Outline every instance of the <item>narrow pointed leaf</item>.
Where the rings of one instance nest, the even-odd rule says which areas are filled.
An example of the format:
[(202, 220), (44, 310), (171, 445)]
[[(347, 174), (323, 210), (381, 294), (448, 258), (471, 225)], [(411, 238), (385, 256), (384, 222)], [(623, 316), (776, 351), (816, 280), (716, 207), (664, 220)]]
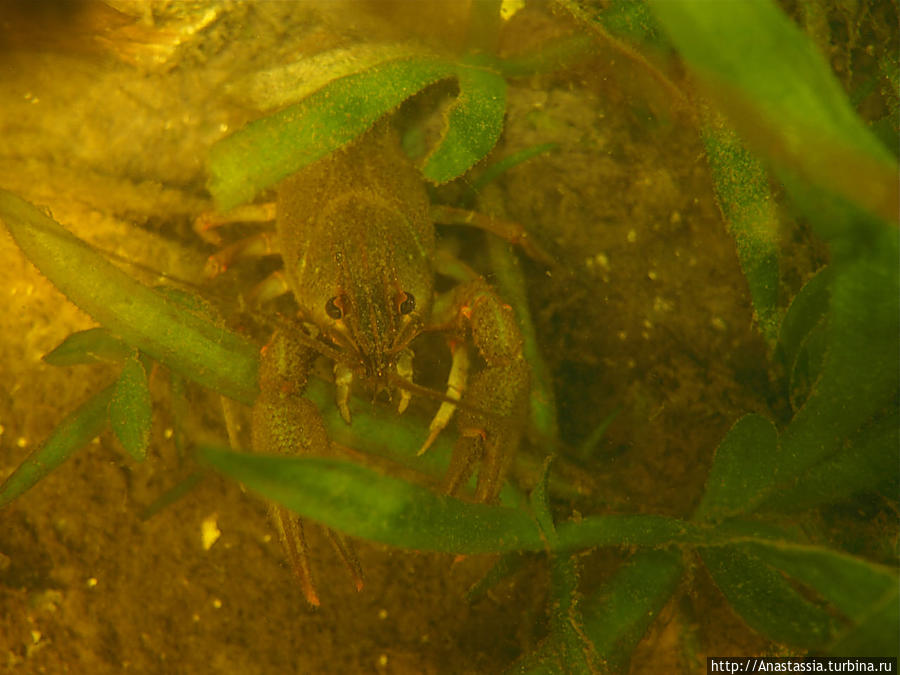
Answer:
[(551, 554), (550, 624), (551, 634), (549, 639), (557, 643), (562, 662), (566, 664), (566, 672), (575, 675), (596, 673), (598, 669), (598, 659), (593, 645), (586, 635), (580, 605), (580, 595), (578, 591), (578, 562), (577, 555)]
[[(675, 591), (682, 576), (681, 556), (676, 552), (653, 550), (635, 553), (603, 586), (581, 602), (584, 624), (584, 633), (591, 643), (593, 651), (603, 668), (598, 672), (627, 672), (629, 660), (634, 649)], [(565, 651), (558, 639), (547, 639), (537, 651), (530, 653), (509, 670), (508, 674), (549, 675), (566, 671)]]
[(526, 554), (518, 552), (509, 552), (500, 556), (490, 570), (466, 592), (466, 600), (471, 604), (476, 602), (486, 596), (489, 590), (505, 579), (515, 574), (522, 569), (527, 559)]
[(777, 432), (770, 421), (760, 415), (746, 415), (735, 424), (717, 448), (703, 497), (695, 515), (698, 520), (716, 521), (751, 510), (772, 488), (777, 457)]
[(759, 506), (760, 511), (782, 513), (810, 508), (848, 498), (857, 493), (879, 490), (886, 495), (898, 494), (897, 449), (900, 445), (900, 422), (897, 411), (893, 409), (886, 415), (874, 421), (848, 439), (836, 453), (802, 473), (796, 475), (791, 482), (777, 486), (776, 490)]
[(898, 610), (900, 606), (900, 594), (896, 582), (891, 592), (871, 609), (859, 622), (839, 634), (826, 650), (829, 655), (854, 657), (863, 656), (890, 656), (896, 658), (900, 655), (900, 644), (896, 638), (900, 633), (900, 618)]
[(113, 265), (100, 254), (32, 205), (11, 193), (0, 190), (0, 216), (27, 258), (75, 304), (124, 341), (185, 376), (224, 395), (249, 405), (256, 399), (258, 349), (251, 341), (228, 330), (139, 283)]
[(149, 443), (152, 420), (152, 403), (146, 371), (136, 352), (127, 360), (117, 381), (109, 409), (109, 416), (112, 429), (128, 454), (138, 461), (145, 459)]
[(346, 76), (367, 71), (384, 63), (413, 58), (434, 58), (434, 54), (426, 52), (420, 46), (408, 43), (375, 43), (367, 42), (313, 54), (303, 53), (296, 61), (250, 74), (226, 85), (229, 94), (248, 106), (261, 111), (269, 111), (301, 101), (332, 82)]
[[(827, 347), (819, 378), (805, 403), (782, 434), (777, 471), (779, 482), (786, 483), (830, 457), (868, 420), (891, 402), (897, 394), (900, 369), (900, 272), (897, 262), (896, 232), (885, 237), (884, 248), (835, 267), (831, 289), (831, 303), (825, 337)], [(883, 448), (895, 457), (897, 448)]]
[(859, 119), (827, 62), (801, 30), (771, 0), (731, 3), (698, 3), (691, 0), (655, 0), (650, 3), (655, 15), (687, 63), (710, 85), (706, 91), (728, 115), (732, 124), (744, 138), (765, 149), (782, 169), (789, 169), (811, 183), (848, 197), (884, 218), (895, 219), (897, 206), (896, 168), (889, 153)]
[(659, 547), (674, 543), (698, 543), (711, 544), (722, 540), (717, 538), (714, 531), (682, 520), (649, 514), (589, 516), (577, 521), (571, 521), (558, 524), (556, 528), (558, 536), (558, 549), (565, 550), (614, 545)]
[(740, 87), (767, 109), (775, 121), (780, 117), (805, 119), (810, 128), (829, 135), (843, 138), (875, 157), (887, 159), (889, 154), (875, 139), (857, 116), (825, 60), (812, 43), (772, 0), (758, 0), (752, 3), (700, 4), (687, 0), (653, 0), (650, 4), (656, 16), (688, 62), (705, 74)]
[(848, 617), (855, 620), (862, 618), (887, 597), (895, 592), (899, 581), (897, 571), (835, 550), (821, 547), (760, 542), (737, 545), (742, 549), (784, 572), (794, 579), (813, 589)]
[(807, 282), (793, 300), (781, 324), (779, 338), (778, 352), (785, 366), (786, 373), (792, 371), (806, 337), (821, 321), (827, 315), (830, 298), (830, 285), (832, 278), (832, 267), (826, 267), (821, 270)]
[(555, 545), (557, 541), (557, 537), (552, 515), (550, 509), (548, 491), (548, 479), (551, 457), (545, 461), (541, 476), (537, 484), (533, 489), (529, 497), (529, 505), (537, 523), (546, 538), (551, 545)]
[(770, 348), (774, 348), (778, 336), (779, 320), (777, 305), (779, 285), (779, 271), (778, 248), (779, 227), (775, 203), (769, 189), (768, 173), (758, 159), (744, 148), (734, 131), (718, 115), (706, 115), (703, 137), (714, 182), (717, 199), (729, 230), (735, 242), (742, 271), (748, 283), (756, 320), (762, 334)]
[(897, 655), (897, 637), (900, 632), (900, 605), (897, 601), (900, 582), (897, 569), (877, 564), (828, 548), (773, 541), (757, 541), (735, 545), (741, 550), (760, 559), (815, 592), (830, 603), (849, 619), (849, 625), (843, 627), (835, 641), (828, 649), (829, 653), (846, 655), (867, 656)]
[(107, 410), (114, 386), (109, 386), (94, 396), (63, 420), (50, 435), (6, 480), (0, 487), (0, 508), (4, 507), (14, 499), (24, 493), (103, 431), (107, 421)]
[(113, 336), (105, 328), (94, 328), (71, 334), (58, 346), (42, 358), (46, 363), (56, 366), (65, 366), (100, 363), (120, 363), (128, 357), (133, 350), (119, 339)]
[(809, 648), (823, 645), (832, 633), (832, 619), (824, 610), (808, 601), (795, 590), (779, 572), (755, 556), (748, 554), (733, 545), (706, 549), (700, 553), (713, 579), (734, 610), (743, 618), (750, 627), (774, 641), (795, 646)]
[[(597, 546), (664, 546), (676, 543), (714, 545), (730, 541), (734, 535), (677, 519), (651, 515), (616, 515), (594, 516), (557, 525), (558, 543), (549, 542), (532, 516), (522, 509), (466, 503), (352, 463), (322, 458), (270, 456), (230, 452), (210, 445), (198, 448), (198, 459), (264, 496), (298, 513), (342, 532), (400, 547), (465, 554), (518, 551), (572, 550)], [(736, 535), (743, 540), (748, 536), (745, 530)]]
[(599, 657), (609, 665), (613, 672), (626, 672), (630, 655), (674, 592), (682, 575), (681, 555), (676, 551), (651, 550), (636, 553), (600, 588), (582, 602), (585, 632), (592, 642)]
[(257, 120), (218, 142), (211, 148), (209, 162), (209, 189), (219, 209), (224, 211), (251, 200), (262, 190), (271, 186), (305, 166), (345, 145), (371, 127), (377, 120), (425, 87), (437, 81), (454, 75), (457, 67), (452, 62), (431, 58), (412, 58), (382, 63), (367, 70), (334, 80), (305, 99), (274, 114)]
[(529, 306), (524, 272), (517, 258), (510, 249), (510, 245), (497, 237), (488, 237), (487, 247), (492, 269), (495, 275), (495, 283), (503, 298), (513, 306), (523, 340), (522, 353), (532, 369), (532, 379), (530, 399), (530, 417), (533, 428), (545, 438), (556, 438), (558, 434), (558, 424), (555, 397), (551, 373), (541, 352), (534, 323)]
[(545, 544), (538, 527), (524, 511), (504, 507), (465, 503), (456, 499), (434, 493), (423, 487), (382, 475), (356, 464), (327, 459), (282, 457), (242, 454), (205, 446), (197, 450), (199, 459), (264, 496), (300, 514), (347, 534), (404, 548), (470, 554), (500, 552), (525, 549), (543, 551)]

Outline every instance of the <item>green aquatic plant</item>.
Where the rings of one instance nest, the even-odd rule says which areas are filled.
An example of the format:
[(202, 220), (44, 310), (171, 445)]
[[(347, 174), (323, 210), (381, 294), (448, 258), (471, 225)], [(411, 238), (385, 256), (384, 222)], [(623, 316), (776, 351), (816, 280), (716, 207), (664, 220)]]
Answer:
[[(255, 121), (216, 144), (211, 150), (209, 162), (209, 189), (219, 209), (224, 211), (251, 200), (260, 192), (309, 164), (343, 146), (369, 129), (376, 121), (425, 88), (441, 80), (456, 79), (459, 95), (446, 113), (443, 137), (424, 160), (422, 170), (424, 177), (435, 184), (445, 183), (460, 176), (490, 153), (501, 134), (506, 107), (506, 77), (530, 75), (558, 67), (563, 63), (583, 57), (590, 50), (590, 40), (579, 35), (546, 46), (539, 54), (527, 59), (503, 60), (480, 51), (473, 51), (458, 59), (410, 50), (390, 51), (388, 60), (376, 63), (363, 70), (334, 79), (313, 93), (271, 115)], [(287, 95), (281, 102), (291, 101)]]
[[(784, 524), (803, 519), (806, 511), (872, 489), (897, 502), (899, 284), (897, 228), (885, 220), (885, 206), (894, 196), (895, 159), (868, 133), (808, 40), (772, 3), (741, 4), (739, 22), (731, 14), (737, 7), (671, 1), (642, 5), (633, 22), (621, 9), (588, 19), (634, 42), (650, 41), (661, 48), (664, 34), (708, 88), (709, 100), (699, 118), (722, 214), (735, 239), (761, 331), (784, 373), (782, 390), (793, 411), (782, 421), (751, 413), (738, 420), (716, 449), (706, 486), (691, 517), (592, 513), (564, 522), (552, 517), (556, 496), (551, 463), (526, 501), (511, 493), (502, 505), (468, 504), (355, 464), (330, 459), (257, 456), (207, 444), (195, 449), (195, 459), (273, 501), (343, 533), (408, 549), (465, 554), (500, 553), (497, 565), (475, 594), (515, 569), (524, 552), (545, 554), (550, 564), (549, 635), (540, 647), (513, 666), (516, 672), (590, 672), (625, 669), (634, 647), (694, 565), (703, 564), (733, 610), (756, 632), (799, 651), (849, 655), (896, 655), (898, 584), (896, 561), (884, 564), (818, 541)], [(257, 346), (228, 330), (203, 310), (138, 284), (35, 208), (10, 193), (1, 192), (0, 215), (27, 256), (76, 303), (105, 327), (72, 337), (47, 358), (59, 364), (103, 360), (123, 362), (120, 379), (72, 413), (0, 488), (0, 507), (21, 494), (111, 423), (134, 459), (144, 457), (149, 406), (146, 394), (147, 357), (236, 401), (251, 405), (257, 393)], [(444, 139), (425, 161), (424, 176), (440, 183), (462, 174), (488, 153), (502, 130), (504, 77), (524, 66), (481, 55), (456, 60), (391, 53), (391, 58), (332, 81), (310, 96), (226, 139), (211, 152), (211, 192), (223, 208), (245, 201), (286, 175), (349, 142), (407, 98), (439, 79), (457, 77), (461, 96), (448, 115)], [(769, 170), (781, 180), (795, 207), (830, 248), (831, 262), (802, 288), (785, 312), (778, 307), (779, 270)], [(318, 402), (334, 439), (434, 473), (440, 470), (414, 457), (421, 430), (412, 421), (373, 421), (362, 401), (351, 429), (340, 421), (323, 385), (312, 383), (307, 394)], [(600, 588), (582, 596), (579, 553), (601, 546), (626, 547), (633, 551)], [(819, 142), (827, 154), (849, 160), (843, 168), (823, 164), (816, 152), (775, 142), (790, 135)], [(737, 112), (727, 104), (734, 95), (747, 106)], [(302, 133), (309, 124), (323, 133)], [(582, 48), (569, 42), (566, 54)]]

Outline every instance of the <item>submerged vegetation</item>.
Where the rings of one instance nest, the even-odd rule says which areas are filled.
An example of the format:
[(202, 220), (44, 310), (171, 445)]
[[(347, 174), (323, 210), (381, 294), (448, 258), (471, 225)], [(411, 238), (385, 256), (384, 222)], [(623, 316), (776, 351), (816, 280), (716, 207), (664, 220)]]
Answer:
[[(731, 609), (754, 631), (793, 654), (897, 655), (899, 629), (896, 524), (872, 535), (888, 540), (843, 547), (822, 528), (817, 510), (872, 493), (889, 513), (897, 511), (898, 383), (900, 344), (896, 158), (860, 119), (811, 40), (773, 3), (614, 2), (612, 10), (590, 12), (578, 3), (561, 2), (580, 21), (585, 33), (543, 45), (532, 55), (504, 59), (475, 45), (460, 59), (405, 48), (376, 52), (316, 90), (283, 93), (276, 111), (217, 143), (210, 152), (210, 193), (223, 210), (247, 202), (291, 173), (340, 148), (433, 83), (455, 78), (459, 94), (444, 113), (441, 137), (421, 163), (423, 176), (437, 186), (465, 175), (491, 152), (503, 132), (508, 78), (569, 67), (590, 53), (594, 41), (611, 40), (627, 53), (678, 54), (704, 96), (689, 103), (699, 129), (723, 220), (735, 243), (776, 391), (769, 412), (740, 416), (715, 449), (704, 488), (688, 514), (606, 513), (603, 494), (577, 494), (556, 465), (576, 461), (587, 473), (603, 470), (586, 452), (572, 452), (556, 434), (553, 382), (538, 382), (551, 410), (533, 412), (541, 452), (558, 459), (537, 464), (527, 496), (511, 485), (496, 505), (470, 504), (357, 463), (333, 459), (260, 456), (205, 443), (193, 448), (193, 458), (265, 497), (341, 533), (405, 549), (460, 554), (499, 554), (492, 572), (471, 592), (475, 598), (517, 571), (531, 554), (545, 556), (549, 571), (546, 638), (511, 666), (516, 673), (622, 671), (656, 616), (705, 569)], [(150, 361), (248, 406), (257, 396), (258, 347), (189, 298), (148, 288), (132, 279), (32, 205), (6, 191), (0, 193), (0, 216), (27, 257), (102, 328), (74, 335), (46, 358), (51, 363), (122, 362), (120, 379), (74, 412), (0, 487), (0, 506), (6, 506), (110, 425), (131, 458), (144, 460), (150, 439)], [(318, 382), (309, 388), (335, 441), (429, 475), (440, 474), (430, 457), (415, 457), (426, 425), (382, 418), (364, 401), (354, 402), (358, 414), (348, 429), (334, 410), (328, 385)], [(783, 298), (778, 227), (786, 207), (809, 226), (830, 259), (792, 298)], [(583, 585), (592, 575), (585, 553), (602, 546), (616, 551), (618, 564), (599, 584)], [(499, 3), (482, 3), (473, 34), (490, 32)], [(520, 280), (509, 282), (503, 293), (526, 295)], [(515, 307), (530, 325), (527, 303)], [(890, 550), (889, 556), (873, 559), (872, 550)], [(446, 457), (449, 441), (435, 449)]]

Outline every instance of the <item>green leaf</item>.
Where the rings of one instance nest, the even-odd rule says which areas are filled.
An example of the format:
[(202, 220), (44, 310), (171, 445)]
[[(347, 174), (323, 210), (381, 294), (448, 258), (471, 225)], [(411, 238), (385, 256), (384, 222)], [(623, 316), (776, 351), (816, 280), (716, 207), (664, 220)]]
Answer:
[(105, 363), (119, 363), (126, 359), (133, 350), (119, 339), (113, 336), (105, 328), (94, 328), (71, 334), (58, 346), (42, 358), (46, 363), (56, 366), (68, 366), (84, 364)]
[(529, 160), (542, 154), (558, 150), (560, 145), (555, 142), (549, 142), (528, 147), (507, 156), (489, 165), (467, 189), (462, 205), (468, 209), (481, 190), (487, 185), (511, 169)]
[(784, 14), (774, 2), (759, 0), (753, 3), (699, 4), (686, 0), (651, 0), (650, 5), (686, 60), (706, 75), (739, 88), (766, 109), (777, 122), (779, 117), (795, 120), (803, 119), (813, 129), (831, 136), (844, 138), (875, 157), (887, 158), (887, 153), (871, 135), (852, 109), (829, 66), (810, 40)]
[(854, 494), (879, 489), (886, 495), (896, 495), (898, 486), (897, 457), (896, 451), (900, 444), (900, 421), (897, 409), (892, 407), (888, 413), (872, 422), (845, 442), (836, 453), (802, 473), (795, 476), (791, 482), (779, 486), (759, 507), (760, 511), (781, 513), (810, 508), (848, 498)]
[(156, 286), (152, 288), (167, 300), (173, 302), (199, 316), (218, 324), (223, 323), (222, 317), (218, 310), (205, 299), (198, 295), (180, 288), (169, 286)]
[(573, 674), (588, 674), (598, 672), (598, 659), (593, 645), (586, 635), (580, 606), (578, 588), (578, 561), (576, 555), (568, 555), (552, 554), (550, 561), (551, 573), (550, 596), (550, 639), (559, 646), (558, 654), (566, 668), (565, 672)]
[(197, 471), (190, 474), (185, 478), (159, 496), (149, 505), (142, 510), (139, 516), (141, 520), (148, 520), (166, 508), (175, 503), (187, 495), (209, 475), (208, 472), (201, 472)]
[(486, 596), (487, 592), (503, 580), (518, 572), (528, 559), (528, 555), (520, 552), (510, 552), (500, 555), (491, 569), (466, 592), (466, 600), (471, 604)]
[(771, 0), (733, 3), (698, 3), (691, 0), (654, 0), (650, 6), (688, 64), (709, 84), (707, 92), (726, 113), (742, 137), (765, 149), (781, 168), (792, 170), (809, 182), (845, 196), (887, 219), (895, 218), (897, 198), (896, 173), (891, 156), (856, 115), (829, 66), (810, 40), (793, 24)]
[(900, 632), (900, 613), (897, 608), (900, 604), (900, 592), (895, 581), (893, 590), (871, 609), (859, 622), (843, 632), (828, 646), (827, 653), (831, 655), (855, 657), (862, 656), (890, 656), (896, 658), (900, 652), (897, 637)]
[(246, 105), (260, 111), (268, 111), (295, 103), (307, 97), (333, 81), (346, 76), (366, 71), (381, 64), (402, 59), (422, 58), (434, 58), (434, 54), (424, 50), (419, 46), (407, 43), (397, 43), (384, 44), (366, 42), (310, 55), (305, 53), (296, 61), (253, 73), (226, 85), (228, 93)]
[(782, 323), (776, 355), (782, 363), (787, 374), (787, 394), (794, 410), (800, 408), (809, 396), (813, 385), (820, 375), (826, 347), (827, 334), (826, 330), (830, 299), (830, 284), (833, 276), (831, 266), (821, 270), (805, 285), (794, 299)]
[(492, 71), (479, 68), (460, 65), (456, 71), (460, 90), (458, 98), (451, 107), (444, 136), (438, 145), (426, 160), (423, 169), (424, 176), (435, 184), (444, 183), (461, 175), (488, 154), (496, 143), (502, 131), (506, 105), (506, 83), (503, 77)]
[[(658, 44), (660, 40), (660, 32), (655, 19), (646, 3), (641, 1), (610, 3), (602, 12), (598, 13), (595, 20), (606, 28), (613, 35), (624, 38), (631, 42), (645, 42), (649, 44)], [(575, 4), (566, 0), (565, 5)]]
[(788, 373), (788, 394), (791, 406), (794, 411), (802, 408), (809, 396), (813, 392), (815, 384), (821, 374), (822, 368), (828, 348), (827, 320), (823, 318), (804, 338), (800, 345), (800, 349), (797, 357)]
[(599, 546), (640, 546), (659, 547), (674, 544), (720, 545), (735, 539), (745, 541), (749, 537), (782, 537), (763, 530), (718, 529), (663, 516), (647, 515), (608, 515), (592, 516), (556, 525), (557, 542), (549, 542), (534, 518), (522, 509), (465, 503), (355, 464), (322, 458), (270, 456), (230, 452), (204, 445), (198, 452), (199, 459), (264, 496), (306, 517), (348, 534), (406, 548), (468, 554), (494, 552), (559, 550), (568, 551)]
[[(813, 321), (804, 318), (789, 328), (788, 357), (795, 375), (804, 374), (796, 366), (805, 348), (807, 377), (818, 377), (792, 423), (782, 432), (774, 484), (790, 484), (839, 452), (846, 440), (895, 398), (898, 388), (898, 296), (898, 247), (896, 227), (885, 223), (896, 218), (897, 191), (896, 170), (891, 157), (854, 113), (829, 67), (811, 43), (771, 1), (701, 5), (683, 0), (652, 3), (656, 14), (691, 67), (709, 84), (708, 94), (724, 109), (744, 139), (767, 152), (790, 195), (820, 235), (832, 245), (831, 299), (822, 336), (814, 334)], [(815, 298), (808, 308), (813, 314), (822, 301)]]
[(469, 554), (501, 552), (517, 550), (544, 550), (546, 545), (536, 524), (526, 512), (504, 507), (465, 503), (389, 476), (384, 476), (356, 464), (327, 459), (265, 456), (236, 453), (205, 446), (198, 449), (198, 459), (264, 496), (302, 515), (346, 534), (403, 548)]
[(701, 550), (701, 556), (716, 584), (733, 608), (750, 627), (776, 642), (807, 648), (823, 645), (832, 633), (832, 620), (824, 610), (804, 599), (787, 581), (780, 573), (755, 556), (746, 553), (737, 546), (725, 546)]
[(592, 35), (576, 34), (548, 40), (540, 44), (538, 48), (525, 54), (495, 60), (492, 65), (500, 73), (507, 77), (528, 77), (538, 74), (551, 72), (575, 65), (589, 57), (596, 49), (595, 39)]
[(682, 574), (681, 555), (676, 551), (650, 550), (636, 553), (600, 588), (582, 602), (585, 632), (592, 642), (599, 657), (608, 664), (611, 672), (627, 672), (627, 665), (632, 652), (676, 589)]
[(428, 85), (456, 74), (456, 66), (453, 62), (429, 58), (413, 58), (382, 63), (367, 70), (334, 80), (307, 98), (272, 115), (257, 120), (218, 142), (211, 148), (209, 160), (209, 188), (219, 210), (224, 211), (251, 200), (262, 190), (271, 186), (305, 166), (343, 146), (370, 128), (379, 118)]
[(406, 548), (467, 554), (518, 551), (572, 550), (600, 546), (664, 546), (676, 543), (713, 545), (732, 540), (731, 534), (677, 519), (651, 515), (613, 515), (593, 516), (557, 525), (558, 544), (549, 543), (531, 515), (521, 509), (465, 503), (355, 464), (322, 458), (269, 456), (230, 452), (204, 445), (198, 452), (199, 459), (264, 496), (304, 516), (347, 534)]
[(558, 434), (558, 423), (556, 411), (556, 402), (551, 373), (541, 352), (529, 305), (524, 271), (508, 243), (495, 236), (488, 236), (487, 241), (487, 249), (494, 275), (494, 282), (502, 297), (513, 307), (523, 340), (522, 353), (531, 367), (532, 377), (530, 399), (530, 418), (533, 428), (545, 438), (556, 438)]
[(758, 502), (771, 490), (778, 450), (776, 430), (770, 421), (760, 415), (746, 415), (735, 424), (717, 448), (706, 486), (705, 492), (695, 514), (695, 518), (702, 521), (719, 521), (730, 516), (751, 511)]
[(763, 335), (770, 347), (774, 347), (778, 335), (779, 319), (777, 306), (779, 283), (778, 236), (778, 218), (768, 183), (768, 174), (757, 158), (745, 149), (736, 135), (719, 116), (707, 114), (702, 134), (714, 182), (717, 199), (731, 234), (735, 241), (742, 271), (748, 282), (757, 322)]
[[(585, 636), (579, 607), (578, 580), (578, 561), (575, 554), (553, 553), (550, 557), (550, 640), (557, 645), (555, 655), (565, 667), (567, 673), (595, 673), (596, 655), (590, 642)], [(547, 492), (547, 478), (552, 458), (548, 457), (544, 464), (542, 475), (530, 496), (530, 506), (537, 522), (550, 547), (556, 546), (558, 540), (550, 510)]]
[(126, 451), (138, 461), (145, 459), (150, 437), (152, 421), (152, 403), (146, 370), (137, 353), (134, 353), (126, 362), (116, 384), (109, 408), (109, 417), (112, 429)]
[(0, 190), (0, 215), (16, 242), (33, 264), (75, 304), (124, 341), (185, 376), (224, 395), (249, 405), (255, 400), (257, 393), (257, 371), (258, 349), (252, 342), (142, 285), (108, 262), (103, 256), (30, 204), (9, 192)]
[[(681, 556), (677, 552), (663, 551), (641, 551), (633, 555), (604, 585), (581, 602), (584, 633), (592, 645), (594, 657), (604, 666), (598, 672), (627, 672), (632, 652), (675, 591), (682, 576)], [(543, 643), (539, 649), (531, 652), (507, 672), (534, 675), (568, 672), (564, 649), (559, 640), (551, 638)]]
[(549, 457), (545, 460), (540, 479), (529, 496), (529, 505), (537, 523), (550, 545), (554, 545), (558, 542), (552, 515), (550, 509), (548, 490), (548, 479), (550, 464), (553, 457)]
[(850, 619), (857, 621), (866, 615), (885, 598), (895, 592), (898, 584), (897, 571), (827, 548), (774, 542), (764, 543), (738, 544), (739, 548), (775, 567), (814, 590), (831, 603)]
[(807, 335), (827, 316), (830, 299), (830, 286), (833, 276), (831, 267), (825, 267), (808, 281), (793, 300), (783, 320), (780, 328), (778, 352), (787, 373), (792, 372)]
[(831, 303), (826, 336), (827, 349), (819, 378), (804, 405), (781, 435), (781, 451), (776, 472), (778, 482), (786, 483), (833, 455), (850, 436), (897, 395), (900, 367), (900, 279), (897, 266), (895, 234), (885, 241), (885, 247), (874, 255), (864, 255), (835, 267), (831, 290)]
[(677, 519), (649, 514), (617, 515), (588, 516), (579, 520), (561, 523), (556, 526), (558, 537), (558, 549), (566, 550), (614, 545), (660, 547), (675, 543), (712, 544), (722, 541), (714, 529)]
[(106, 425), (107, 417), (107, 409), (112, 396), (113, 387), (109, 386), (94, 396), (63, 420), (43, 443), (22, 462), (0, 487), (0, 509), (29, 489), (102, 432)]
[(830, 653), (859, 656), (864, 655), (875, 656), (896, 655), (898, 646), (897, 637), (900, 632), (900, 605), (897, 601), (900, 584), (897, 570), (878, 565), (837, 551), (819, 547), (777, 542), (755, 542), (740, 545), (741, 549), (754, 555), (813, 590), (843, 613), (852, 622), (828, 649)]

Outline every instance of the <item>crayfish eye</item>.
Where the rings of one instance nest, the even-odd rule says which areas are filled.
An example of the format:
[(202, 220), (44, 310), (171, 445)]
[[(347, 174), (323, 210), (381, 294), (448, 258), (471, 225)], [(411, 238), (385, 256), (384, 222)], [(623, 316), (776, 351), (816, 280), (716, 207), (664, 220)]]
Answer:
[(413, 295), (409, 293), (402, 293), (399, 305), (399, 313), (402, 315), (406, 315), (412, 312), (415, 308), (415, 299)]
[(341, 319), (343, 315), (343, 312), (340, 306), (338, 306), (339, 299), (336, 295), (328, 300), (325, 305), (325, 313), (331, 318), (335, 320)]

